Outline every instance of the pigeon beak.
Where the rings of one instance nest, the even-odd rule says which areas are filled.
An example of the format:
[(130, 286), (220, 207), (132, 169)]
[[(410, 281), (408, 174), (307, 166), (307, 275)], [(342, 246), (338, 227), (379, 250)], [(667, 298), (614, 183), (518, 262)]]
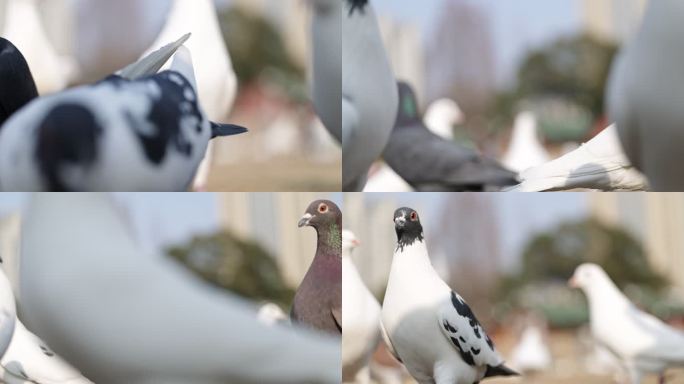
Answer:
[(352, 240), (352, 244), (354, 247), (358, 247), (361, 243), (359, 240), (355, 239)]
[(298, 223), (298, 227), (302, 228), (301, 227), (309, 225), (309, 223), (312, 217), (313, 217), (310, 213), (306, 213), (299, 221)]
[(572, 288), (579, 288), (579, 286), (577, 281), (575, 277), (576, 276), (574, 276), (570, 278), (568, 282), (568, 286)]
[(395, 225), (395, 226), (402, 227), (405, 225), (406, 221), (407, 220), (403, 217), (398, 217), (394, 219)]

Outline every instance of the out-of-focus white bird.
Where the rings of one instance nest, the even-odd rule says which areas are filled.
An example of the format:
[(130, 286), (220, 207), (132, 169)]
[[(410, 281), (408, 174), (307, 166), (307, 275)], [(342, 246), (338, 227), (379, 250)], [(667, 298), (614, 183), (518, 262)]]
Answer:
[(318, 114), (325, 127), (338, 142), (342, 143), (342, 117), (341, 113), (342, 93), (342, 39), (340, 38), (342, 18), (342, 13), (344, 2), (340, 0), (309, 0), (312, 5), (313, 10), (312, 27), (311, 25), (313, 74), (312, 91), (313, 103)]
[(550, 159), (548, 154), (538, 139), (537, 118), (532, 112), (526, 111), (518, 114), (515, 120), (511, 142), (502, 160), (503, 164), (508, 168), (517, 172), (522, 172), (529, 168), (541, 165), (549, 161)]
[(413, 188), (402, 178), (387, 165), (383, 162), (378, 164), (376, 169), (369, 172), (368, 180), (363, 189), (364, 192), (412, 192)]
[(454, 134), (453, 129), (454, 125), (461, 124), (464, 120), (464, 114), (456, 102), (450, 99), (444, 98), (432, 102), (428, 107), (424, 116), (424, 121), (429, 130), (445, 139), (450, 140), (454, 140)]
[(522, 183), (506, 190), (513, 192), (532, 192), (565, 190), (581, 188), (609, 191), (617, 190), (634, 191), (648, 190), (648, 183), (644, 176), (633, 167), (623, 152), (618, 136), (616, 125), (611, 125), (596, 136), (576, 149), (556, 159), (538, 166), (527, 169), (519, 174)]
[(655, 317), (640, 310), (625, 297), (601, 267), (594, 264), (583, 264), (578, 267), (569, 282), (571, 286), (581, 288), (587, 296), (590, 310), (590, 326), (593, 336), (621, 359), (630, 374), (633, 384), (640, 384), (645, 373), (652, 373), (660, 375), (661, 384), (664, 380), (664, 372), (669, 367), (684, 365), (684, 333), (667, 325)]
[[(148, 51), (154, 51), (173, 39), (188, 32), (193, 33), (193, 38), (188, 41), (186, 45), (193, 55), (195, 62), (195, 69), (197, 88), (200, 104), (211, 121), (224, 122), (227, 118), (232, 108), (237, 91), (237, 77), (233, 68), (231, 59), (222, 34), (215, 5), (213, 0), (174, 0), (165, 25), (161, 32)], [(210, 142), (205, 156), (199, 168), (193, 184), (193, 189), (201, 191), (206, 189), (214, 150), (214, 144)]]
[(358, 246), (359, 242), (351, 231), (343, 230), (342, 239), (342, 259), (343, 299), (342, 303), (343, 307), (342, 322), (343, 331), (342, 340), (342, 362), (343, 382), (353, 382), (359, 384), (370, 384), (370, 360), (380, 340), (380, 323), (381, 309), (377, 300), (367, 288), (353, 262), (351, 256), (353, 249)]
[(258, 321), (251, 305), (230, 294), (214, 289), (191, 276), (188, 271), (167, 257), (144, 253), (133, 240), (121, 214), (114, 208), (109, 196), (102, 194), (36, 194), (30, 203), (23, 228), (21, 281), (22, 289), (22, 307), (27, 325), (97, 383), (203, 383), (236, 382), (259, 383), (340, 383), (340, 344), (335, 340), (293, 327), (269, 327)]
[(681, 171), (682, 149), (684, 145), (684, 111), (680, 101), (684, 99), (684, 84), (680, 71), (684, 63), (684, 42), (681, 38), (684, 27), (681, 22), (684, 17), (684, 2), (676, 0), (649, 1), (641, 29), (634, 39), (616, 59), (608, 82), (606, 101), (609, 116), (617, 125), (624, 151), (632, 164), (646, 175), (653, 191), (684, 191), (684, 175)]
[(37, 0), (6, 0), (5, 26), (1, 36), (13, 42), (24, 55), (33, 74), (39, 93), (44, 94), (53, 93), (64, 89), (68, 84), (74, 70), (73, 62), (59, 55), (52, 44), (48, 37), (39, 14)]
[(3, 271), (0, 271), (0, 356), (3, 356), (9, 348), (16, 326), (16, 305), (11, 283), (7, 278)]
[(343, 154), (343, 191), (361, 191), (366, 182), (367, 173), (373, 162), (379, 159), (387, 143), (397, 115), (398, 101), (398, 89), (382, 41), (375, 12), (368, 0), (345, 0), (346, 10), (342, 25), (343, 64), (342, 69), (342, 132)]
[(549, 348), (545, 341), (542, 329), (537, 324), (529, 324), (524, 328), (519, 341), (512, 352), (511, 365), (520, 371), (525, 372), (539, 372), (547, 370), (551, 367), (552, 359)]
[(257, 318), (263, 323), (271, 326), (284, 323), (289, 323), (289, 318), (285, 312), (275, 303), (268, 302), (260, 306), (257, 313)]

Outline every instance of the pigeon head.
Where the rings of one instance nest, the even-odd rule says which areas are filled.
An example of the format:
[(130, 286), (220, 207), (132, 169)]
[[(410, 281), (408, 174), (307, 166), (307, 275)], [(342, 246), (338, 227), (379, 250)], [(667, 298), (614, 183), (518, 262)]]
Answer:
[(395, 126), (396, 127), (405, 127), (412, 126), (416, 124), (422, 124), (422, 119), (419, 112), (417, 98), (414, 90), (407, 82), (398, 82), (399, 104)]
[(348, 230), (342, 230), (342, 247), (343, 255), (350, 255), (353, 249), (354, 249), (360, 245), (359, 241), (354, 234), (354, 233)]
[(394, 214), (395, 231), (397, 235), (399, 248), (403, 249), (404, 246), (411, 245), (417, 240), (422, 242), (423, 238), (423, 229), (417, 212), (410, 208), (404, 207), (396, 210)]
[(320, 230), (336, 226), (337, 228), (341, 228), (341, 222), (342, 214), (336, 204), (328, 200), (318, 200), (311, 203), (297, 225), (300, 227), (307, 226), (314, 227), (316, 230)]
[(590, 263), (586, 263), (577, 267), (573, 275), (568, 283), (569, 286), (575, 288), (580, 288), (584, 290), (590, 290), (611, 281), (605, 271), (598, 265)]
[(8, 40), (0, 37), (0, 126), (14, 113), (39, 96), (35, 82), (26, 60), (20, 51)]
[(368, 4), (369, 0), (346, 0), (350, 8), (349, 15), (353, 14), (355, 10), (357, 10), (361, 13), (365, 12), (365, 7), (369, 5)]

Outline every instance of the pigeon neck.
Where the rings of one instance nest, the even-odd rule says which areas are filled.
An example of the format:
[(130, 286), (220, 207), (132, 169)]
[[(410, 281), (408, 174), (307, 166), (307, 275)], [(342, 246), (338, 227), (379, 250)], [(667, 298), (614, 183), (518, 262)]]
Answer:
[(612, 281), (608, 280), (605, 280), (598, 286), (588, 290), (587, 294), (591, 307), (597, 308), (611, 308), (611, 310), (619, 309), (630, 306), (630, 302)]
[(342, 238), (341, 225), (336, 222), (328, 225), (322, 228), (316, 228), (317, 234), (317, 245), (318, 243), (317, 255), (321, 255), (336, 256), (336, 258), (341, 258), (342, 244)]

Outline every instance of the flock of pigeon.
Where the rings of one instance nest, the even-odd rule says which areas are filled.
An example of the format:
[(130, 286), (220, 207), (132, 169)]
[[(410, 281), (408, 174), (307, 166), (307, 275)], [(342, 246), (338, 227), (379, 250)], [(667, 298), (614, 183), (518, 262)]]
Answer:
[[(343, 22), (343, 100), (342, 104), (343, 170), (343, 190), (348, 191), (372, 191), (401, 192), (407, 189), (419, 191), (467, 191), (471, 190), (552, 191), (581, 189), (611, 191), (657, 190), (662, 191), (681, 191), (684, 187), (684, 181), (676, 161), (684, 140), (680, 127), (684, 121), (684, 115), (671, 101), (681, 100), (682, 90), (674, 79), (684, 61), (680, 54), (681, 43), (678, 38), (684, 6), (678, 1), (650, 1), (641, 30), (633, 42), (617, 58), (611, 73), (606, 100), (607, 107), (612, 124), (601, 133), (577, 149), (552, 161), (537, 140), (534, 116), (527, 112), (521, 113), (517, 118), (510, 146), (500, 165), (497, 161), (456, 143), (451, 138), (441, 139), (437, 135), (445, 130), (438, 128), (433, 135), (426, 130), (418, 112), (415, 97), (410, 96), (409, 85), (400, 83), (398, 95), (394, 85), (395, 80), (382, 43), (376, 15), (370, 0), (346, 0), (348, 11)], [(380, 159), (384, 163), (378, 168), (374, 163)]]
[[(289, 383), (335, 384), (340, 382), (341, 288), (341, 212), (332, 201), (323, 200), (312, 202), (298, 225), (314, 227), (318, 234), (317, 250), (310, 268), (297, 291), (290, 316), (291, 324), (259, 322), (256, 310), (242, 299), (201, 282), (169, 258), (145, 253), (135, 240), (125, 216), (109, 195), (101, 194), (39, 194), (32, 198), (25, 216), (21, 240), (19, 292), (16, 299), (21, 310), (18, 319), (12, 284), (0, 271), (0, 381), (8, 383), (125, 383)], [(45, 342), (59, 351), (59, 357)]]
[[(519, 376), (517, 372), (507, 366), (474, 313), (463, 298), (443, 281), (431, 264), (419, 215), (412, 208), (400, 208), (394, 212), (394, 224), (397, 240), (382, 307), (363, 282), (351, 258), (352, 252), (360, 243), (353, 233), (347, 230), (343, 232), (342, 262), (344, 310), (342, 320), (345, 330), (342, 337), (343, 382), (368, 384), (373, 370), (373, 355), (381, 339), (397, 361), (401, 362), (411, 376), (420, 384), (475, 384), (491, 376)], [(665, 382), (665, 370), (684, 364), (684, 333), (639, 309), (624, 296), (601, 267), (594, 264), (579, 265), (569, 282), (570, 287), (582, 289), (588, 298), (590, 313), (590, 328), (595, 341), (611, 355), (628, 374), (632, 384), (641, 384), (645, 374), (657, 374), (661, 384)], [(519, 342), (512, 352), (512, 365), (524, 372), (537, 372), (547, 370), (551, 364), (552, 357), (544, 339), (542, 327), (532, 322), (526, 325)]]

